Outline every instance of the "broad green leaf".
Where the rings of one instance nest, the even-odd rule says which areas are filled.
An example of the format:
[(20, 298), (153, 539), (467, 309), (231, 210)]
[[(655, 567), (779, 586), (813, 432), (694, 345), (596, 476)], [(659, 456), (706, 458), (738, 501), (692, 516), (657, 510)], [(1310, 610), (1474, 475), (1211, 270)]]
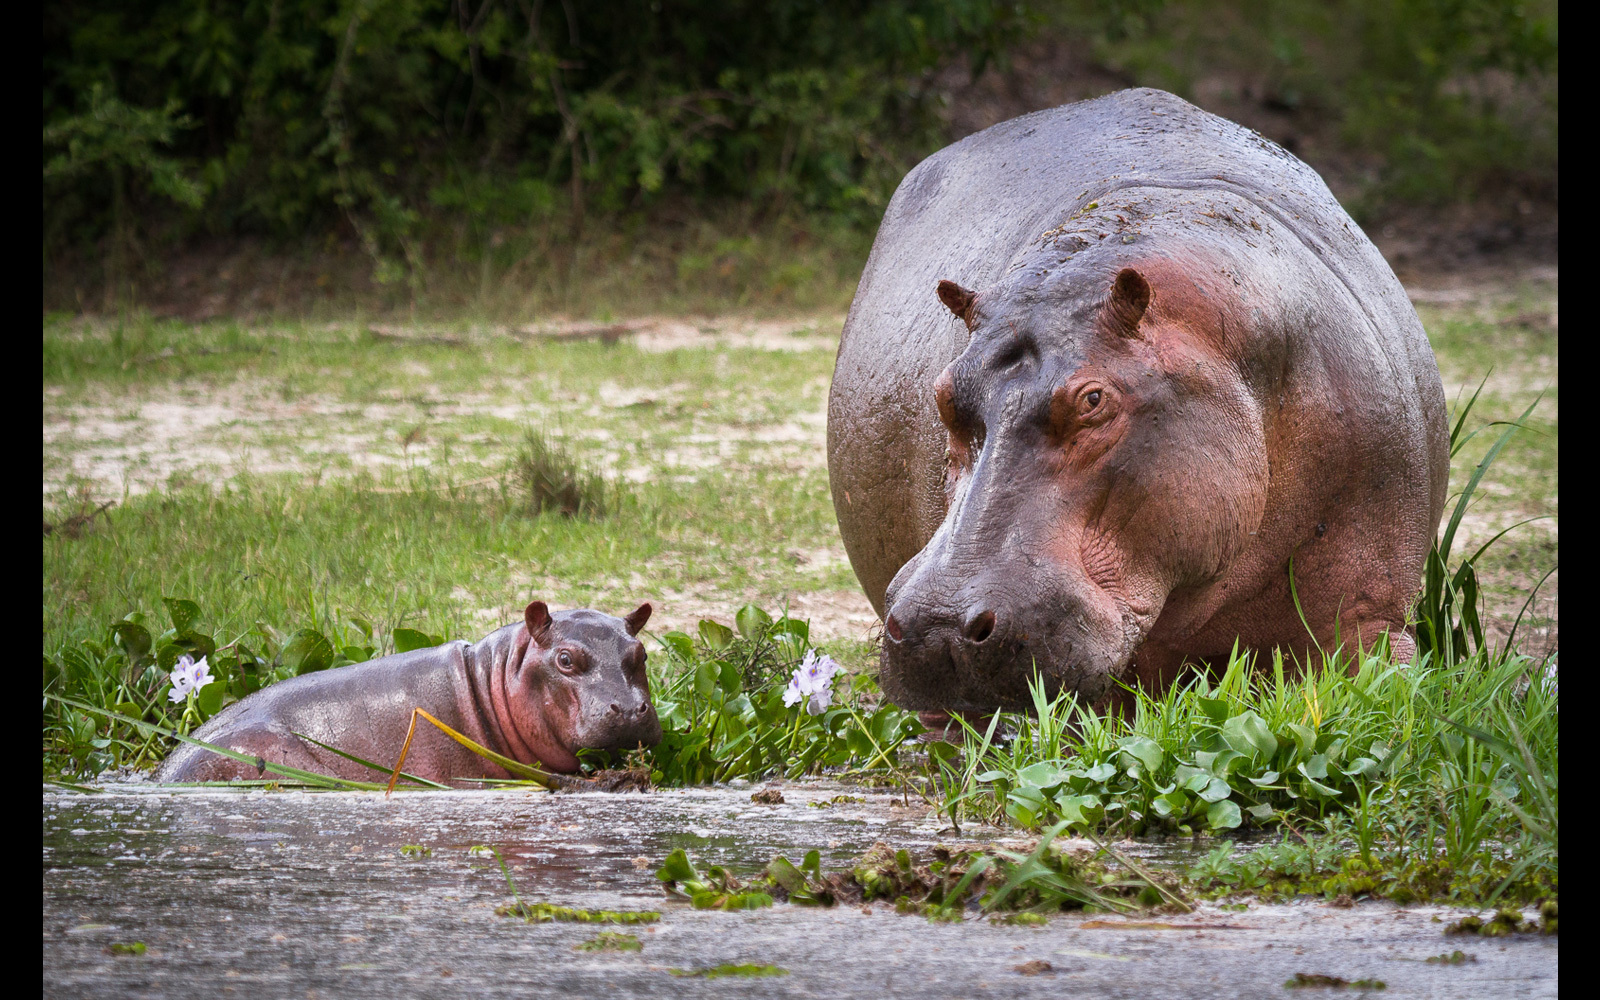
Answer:
[(354, 646), (344, 646), (340, 651), (343, 657), (353, 663), (363, 662), (370, 658), (372, 652), (369, 648)]
[(163, 598), (163, 602), (167, 609), (175, 631), (181, 635), (194, 631), (193, 625), (198, 621), (200, 614), (199, 606), (194, 602), (186, 599), (168, 598)]
[(656, 877), (663, 881), (688, 881), (697, 879), (697, 874), (688, 859), (684, 849), (680, 848), (670, 853), (661, 868), (657, 870)]
[(739, 669), (732, 662), (718, 661), (722, 664), (719, 673), (719, 683), (724, 693), (731, 696), (739, 693), (742, 688), (742, 681)]
[(1100, 796), (1090, 794), (1057, 796), (1056, 805), (1064, 820), (1075, 826), (1089, 828), (1096, 826), (1104, 816), (1104, 809)]
[(285, 645), (280, 655), (280, 662), (296, 676), (325, 669), (330, 665), (334, 657), (333, 647), (321, 633), (309, 628), (297, 630)]
[(716, 689), (720, 674), (718, 661), (703, 661), (696, 667), (694, 684), (696, 693), (702, 698), (709, 699)]
[(698, 628), (702, 641), (714, 652), (718, 652), (730, 645), (735, 637), (735, 633), (730, 628), (708, 619), (700, 621)]
[(1351, 761), (1349, 765), (1342, 769), (1347, 776), (1368, 776), (1375, 775), (1378, 770), (1378, 762), (1370, 758), (1363, 756)]
[(784, 857), (780, 855), (775, 857), (768, 865), (767, 872), (776, 883), (791, 893), (800, 893), (807, 890), (807, 885), (803, 873)]
[(392, 636), (396, 654), (430, 647), (437, 644), (430, 641), (432, 637), (422, 631), (405, 628), (397, 628), (393, 630)]
[(1256, 819), (1263, 822), (1271, 819), (1274, 814), (1274, 810), (1268, 804), (1258, 804), (1248, 807), (1245, 811), (1249, 813)]
[(211, 683), (200, 689), (196, 697), (196, 704), (203, 716), (208, 718), (218, 712), (222, 706), (227, 689), (226, 684), (218, 680)]
[(1262, 718), (1252, 710), (1228, 719), (1222, 728), (1223, 736), (1230, 747), (1240, 754), (1259, 760), (1270, 760), (1277, 750), (1278, 742)]
[(1220, 724), (1226, 721), (1229, 716), (1230, 704), (1226, 699), (1201, 697), (1197, 699), (1204, 714), (1214, 722)]
[(1223, 800), (1212, 803), (1208, 809), (1206, 816), (1208, 825), (1211, 830), (1223, 830), (1237, 828), (1242, 822), (1242, 816), (1239, 806), (1231, 800)]
[(686, 662), (692, 662), (694, 658), (693, 639), (688, 635), (680, 631), (673, 631), (662, 634), (660, 638), (664, 647), (673, 655)]
[(1326, 754), (1317, 754), (1312, 756), (1307, 760), (1297, 765), (1296, 769), (1304, 776), (1319, 780), (1324, 780), (1328, 777), (1327, 758)]
[(119, 642), (129, 659), (135, 662), (149, 654), (152, 644), (152, 638), (148, 630), (141, 624), (125, 620), (116, 623), (113, 628)]
[(735, 616), (735, 621), (740, 635), (750, 641), (755, 641), (763, 629), (770, 625), (772, 621), (771, 617), (763, 610), (753, 604), (746, 604), (738, 610)]
[(1317, 739), (1317, 734), (1315, 730), (1305, 725), (1298, 723), (1288, 723), (1287, 727), (1293, 735), (1297, 746), (1304, 755), (1309, 756), (1315, 752), (1315, 746)]
[(1183, 818), (1188, 812), (1190, 801), (1187, 793), (1180, 791), (1174, 791), (1155, 797), (1152, 801), (1152, 807), (1156, 813), (1164, 818), (1171, 817)]
[(1058, 786), (1066, 782), (1068, 775), (1063, 769), (1049, 762), (1039, 762), (1024, 768), (1016, 773), (1016, 779), (1019, 784), (1035, 786), (1040, 789), (1046, 789)]
[(1274, 770), (1269, 770), (1264, 772), (1258, 777), (1247, 778), (1252, 784), (1258, 787), (1264, 787), (1272, 785), (1279, 781), (1281, 776), (1279, 771)]
[[(1148, 738), (1133, 736), (1124, 738), (1118, 742), (1121, 752), (1128, 755), (1140, 765), (1147, 774), (1153, 775), (1161, 766), (1166, 757), (1159, 744)], [(1124, 766), (1131, 766), (1125, 762)]]
[(1116, 767), (1108, 762), (1103, 762), (1085, 771), (1089, 779), (1097, 783), (1103, 783), (1114, 777), (1117, 772)]
[(1205, 789), (1199, 792), (1199, 798), (1209, 803), (1216, 803), (1228, 798), (1233, 790), (1228, 783), (1220, 778), (1212, 777)]
[(1037, 825), (1038, 819), (1048, 806), (1048, 801), (1042, 792), (1036, 787), (1025, 785), (1014, 789), (1008, 794), (1005, 809), (1008, 816), (1024, 827), (1031, 827)]

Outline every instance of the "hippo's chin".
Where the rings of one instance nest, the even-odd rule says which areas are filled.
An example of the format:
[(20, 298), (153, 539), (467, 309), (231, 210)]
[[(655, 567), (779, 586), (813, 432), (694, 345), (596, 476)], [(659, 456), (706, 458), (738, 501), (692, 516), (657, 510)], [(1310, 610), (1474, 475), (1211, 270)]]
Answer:
[(1053, 699), (1064, 692), (1075, 694), (1080, 704), (1095, 704), (1113, 691), (1116, 678), (1127, 672), (1127, 656), (1113, 665), (1058, 665), (1021, 650), (1006, 663), (964, 663), (959, 655), (928, 656), (925, 649), (907, 649), (900, 643), (885, 643), (880, 669), (880, 682), (886, 699), (905, 709), (954, 711), (960, 713), (995, 711), (1025, 711), (1035, 707), (1031, 685), (1035, 676), (1043, 680), (1046, 699)]

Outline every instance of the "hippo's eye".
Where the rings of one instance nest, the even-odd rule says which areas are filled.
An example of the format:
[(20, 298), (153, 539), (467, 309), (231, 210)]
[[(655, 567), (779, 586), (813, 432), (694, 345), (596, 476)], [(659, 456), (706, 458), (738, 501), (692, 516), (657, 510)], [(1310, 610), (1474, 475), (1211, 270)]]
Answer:
[(573, 665), (573, 660), (571, 654), (566, 650), (560, 650), (557, 655), (557, 664), (564, 669), (570, 669)]
[(1085, 402), (1090, 409), (1098, 406), (1102, 397), (1102, 393), (1097, 390), (1088, 393), (1085, 397)]

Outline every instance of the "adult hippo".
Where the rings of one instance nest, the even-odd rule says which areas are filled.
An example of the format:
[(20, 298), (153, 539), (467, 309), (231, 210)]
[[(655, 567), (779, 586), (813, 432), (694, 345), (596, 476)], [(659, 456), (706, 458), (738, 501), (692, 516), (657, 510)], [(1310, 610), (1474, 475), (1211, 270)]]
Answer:
[[(1104, 704), (1119, 680), (1159, 690), (1190, 660), (1281, 646), (1303, 658), (1319, 644), (1369, 645), (1386, 632), (1397, 658), (1413, 655), (1406, 614), (1446, 498), (1448, 456), (1442, 385), (1425, 333), (1393, 272), (1312, 170), (1266, 138), (1158, 90), (1138, 89), (1013, 119), (931, 155), (905, 177), (887, 209), (843, 331), (829, 402), (829, 468), (834, 505), (851, 564), (886, 626), (881, 679), (886, 695), (905, 707), (958, 711), (1025, 707), (1035, 664), (1050, 686)], [(1291, 597), (1290, 561), (1304, 620)]]
[[(635, 637), (653, 610), (647, 602), (623, 619), (584, 609), (550, 614), (544, 602), (529, 603), (523, 621), (497, 630), (475, 645), (460, 641), (288, 679), (261, 689), (220, 712), (194, 733), (195, 737), (271, 762), (355, 780), (377, 780), (374, 771), (299, 738), (296, 732), (386, 767), (397, 762), (415, 708), (420, 707), (476, 742), (519, 762), (557, 772), (577, 771), (579, 748), (622, 749), (658, 743), (662, 735), (645, 674), (646, 651)], [(514, 777), (506, 769), (471, 752), (434, 727), (420, 723), (406, 761), (406, 772), (437, 781), (474, 777)], [(156, 781), (213, 781), (260, 777), (257, 768), (187, 743), (169, 756), (155, 772)]]

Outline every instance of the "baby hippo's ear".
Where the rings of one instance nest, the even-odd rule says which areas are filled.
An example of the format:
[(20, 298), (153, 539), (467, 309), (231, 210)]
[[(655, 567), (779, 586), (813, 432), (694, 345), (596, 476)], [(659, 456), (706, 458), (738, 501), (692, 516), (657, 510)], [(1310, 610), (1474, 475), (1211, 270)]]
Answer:
[(530, 636), (537, 645), (546, 645), (548, 638), (548, 632), (552, 620), (546, 604), (541, 601), (534, 601), (525, 608), (525, 622)]
[(652, 612), (652, 606), (648, 601), (640, 605), (637, 609), (624, 618), (626, 630), (631, 636), (636, 636), (648, 620)]

